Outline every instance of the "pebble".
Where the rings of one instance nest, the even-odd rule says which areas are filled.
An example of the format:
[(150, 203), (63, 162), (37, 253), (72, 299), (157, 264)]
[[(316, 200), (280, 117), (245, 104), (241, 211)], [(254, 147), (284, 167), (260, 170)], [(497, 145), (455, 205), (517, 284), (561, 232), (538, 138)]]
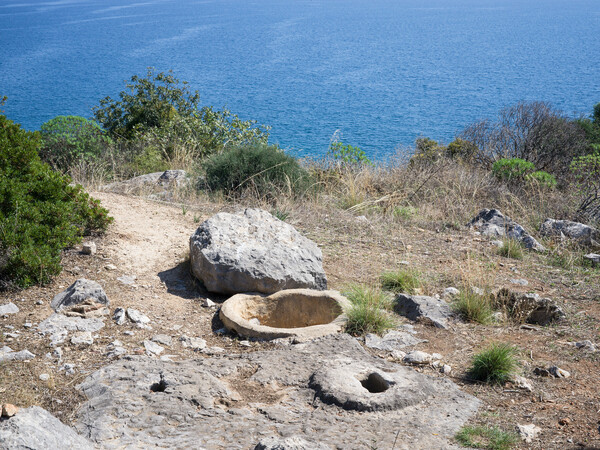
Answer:
[(149, 340), (144, 340), (143, 343), (144, 347), (146, 351), (149, 356), (154, 355), (160, 355), (164, 350), (164, 348), (156, 343)]
[(88, 255), (92, 255), (96, 254), (97, 248), (95, 243), (91, 241), (89, 241), (82, 244), (82, 253)]
[(453, 287), (449, 287), (444, 290), (443, 295), (444, 298), (452, 298), (457, 296), (461, 293), (460, 292), (457, 288)]
[(50, 379), (50, 375), (45, 373), (39, 375), (39, 379), (42, 381), (48, 381)]
[(184, 335), (180, 337), (181, 344), (182, 342), (183, 347), (187, 348), (191, 348), (193, 350), (201, 350), (205, 349), (207, 344), (206, 340), (202, 339), (203, 338), (193, 337), (191, 338), (187, 336)]
[(104, 266), (105, 269), (109, 271), (112, 271), (117, 269), (117, 267), (113, 264), (108, 264)]
[(450, 365), (445, 364), (441, 367), (440, 372), (443, 374), (448, 375), (450, 374), (452, 369)]
[(117, 325), (121, 325), (125, 323), (126, 319), (125, 309), (121, 308), (116, 308), (113, 314), (113, 319)]
[(4, 305), (0, 305), (0, 316), (5, 315), (11, 314), (15, 314), (19, 312), (19, 308), (13, 303), (11, 302), (9, 303)]
[(412, 351), (403, 358), (403, 362), (408, 364), (419, 365), (424, 365), (432, 363), (434, 359), (433, 356), (425, 352), (419, 351)]
[(509, 281), (513, 284), (519, 285), (521, 286), (525, 286), (529, 285), (529, 282), (525, 279), (512, 279)]
[(207, 298), (206, 298), (204, 299), (203, 300), (203, 306), (206, 307), (212, 307), (216, 306), (216, 303), (211, 300)]
[(37, 305), (43, 305), (44, 303), (44, 301), (42, 300), (38, 300), (34, 303)]
[(567, 426), (568, 425), (571, 423), (571, 419), (567, 417), (565, 418), (563, 418), (559, 419), (558, 423), (563, 426)]
[(92, 345), (94, 341), (91, 332), (87, 331), (88, 332), (76, 332), (71, 338), (71, 343), (75, 345)]
[(117, 280), (121, 282), (123, 284), (130, 286), (135, 286), (135, 282), (137, 278), (135, 275), (124, 275), (117, 278)]
[(148, 317), (137, 310), (132, 308), (127, 308), (126, 313), (130, 320), (134, 323), (139, 325), (143, 325), (147, 324), (151, 321)]
[(153, 336), (151, 340), (154, 342), (165, 345), (166, 346), (170, 346), (172, 342), (172, 338), (170, 336), (162, 334), (158, 334), (158, 335)]
[(530, 424), (526, 425), (517, 424), (517, 429), (521, 437), (521, 439), (527, 443), (532, 443), (532, 442), (542, 430), (542, 429), (534, 424)]
[(251, 347), (251, 343), (247, 340), (241, 340), (243, 341), (239, 341), (239, 345), (245, 347)]
[(576, 348), (585, 350), (591, 352), (595, 352), (596, 348), (594, 344), (589, 340), (585, 340), (585, 341), (576, 342), (575, 344)]
[(548, 372), (552, 375), (557, 378), (569, 378), (571, 374), (567, 371), (560, 368), (556, 366), (552, 366), (548, 368)]
[(61, 371), (65, 370), (65, 375), (73, 375), (75, 372), (75, 367), (77, 367), (73, 364), (64, 364), (58, 369)]
[(534, 391), (530, 381), (524, 377), (517, 375), (513, 377), (513, 382), (515, 386), (526, 391), (530, 392)]
[(18, 407), (12, 404), (8, 403), (2, 405), (1, 410), (1, 416), (6, 417), (11, 417), (18, 413), (19, 409)]
[(129, 330), (123, 332), (124, 335), (133, 336), (135, 333), (133, 331)]

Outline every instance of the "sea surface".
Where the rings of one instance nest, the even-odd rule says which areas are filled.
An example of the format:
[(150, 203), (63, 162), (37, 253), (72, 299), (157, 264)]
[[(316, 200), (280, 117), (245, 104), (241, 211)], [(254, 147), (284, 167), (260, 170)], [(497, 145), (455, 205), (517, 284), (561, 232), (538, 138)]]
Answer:
[(149, 65), (160, 71), (173, 70), (176, 76), (200, 92), (203, 104), (227, 108), (245, 119), (253, 119), (272, 127), (271, 140), (301, 155), (322, 156), (337, 129), (342, 141), (362, 148), (372, 157), (380, 159), (414, 143), (416, 137), (427, 136), (447, 143), (467, 125), (481, 118), (493, 118), (501, 108), (521, 100), (545, 100), (573, 116), (590, 115), (594, 104), (600, 102), (600, 1), (594, 0), (133, 0), (0, 0), (0, 96), (6, 95), (5, 114), (28, 129), (38, 129), (42, 123), (58, 115), (92, 116), (91, 109), (104, 96), (116, 97), (132, 74), (144, 74)]

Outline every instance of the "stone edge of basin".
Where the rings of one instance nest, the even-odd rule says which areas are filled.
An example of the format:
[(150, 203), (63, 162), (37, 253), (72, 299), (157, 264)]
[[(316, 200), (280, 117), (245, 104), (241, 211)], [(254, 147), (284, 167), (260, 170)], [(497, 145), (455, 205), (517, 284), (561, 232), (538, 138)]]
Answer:
[(334, 300), (341, 307), (342, 311), (346, 311), (351, 305), (349, 301), (337, 291), (333, 290), (289, 289), (279, 291), (269, 295), (258, 293), (243, 293), (237, 294), (231, 297), (222, 304), (219, 314), (221, 320), (227, 329), (234, 330), (241, 336), (268, 340), (287, 337), (314, 338), (337, 333), (341, 331), (347, 320), (345, 312), (339, 315), (330, 323), (305, 327), (291, 328), (279, 328), (253, 324), (239, 315), (236, 310), (235, 306), (241, 301), (249, 297), (253, 297), (257, 296), (275, 298), (290, 295), (302, 295), (312, 297), (328, 297)]

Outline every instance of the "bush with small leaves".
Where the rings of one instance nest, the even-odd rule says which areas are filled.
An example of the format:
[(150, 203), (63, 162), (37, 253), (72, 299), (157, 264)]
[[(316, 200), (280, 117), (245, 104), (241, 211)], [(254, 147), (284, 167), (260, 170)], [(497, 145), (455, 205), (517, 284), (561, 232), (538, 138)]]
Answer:
[(84, 234), (105, 229), (112, 219), (100, 205), (81, 190), (81, 186), (71, 187), (69, 178), (54, 171), (46, 163), (42, 162), (37, 152), (40, 142), (39, 134), (25, 131), (4, 116), (0, 115), (0, 206), (0, 288), (21, 287), (47, 282), (61, 270), (60, 259), (62, 250), (79, 242)]

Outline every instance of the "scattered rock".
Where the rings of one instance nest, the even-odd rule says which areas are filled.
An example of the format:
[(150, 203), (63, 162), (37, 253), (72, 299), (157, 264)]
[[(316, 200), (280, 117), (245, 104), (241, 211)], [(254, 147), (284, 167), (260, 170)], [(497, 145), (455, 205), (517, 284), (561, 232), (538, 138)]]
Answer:
[(445, 289), (442, 295), (443, 298), (447, 299), (451, 299), (459, 295), (460, 293), (459, 289), (458, 289), (454, 287), (449, 287)]
[(407, 332), (393, 330), (389, 332), (381, 338), (373, 334), (367, 334), (365, 338), (365, 344), (367, 347), (381, 350), (390, 351), (398, 350), (424, 342), (425, 340), (414, 337), (413, 335)]
[(530, 381), (524, 377), (518, 375), (514, 375), (512, 380), (516, 387), (520, 389), (527, 390), (525, 391), (531, 392), (534, 390)]
[(166, 346), (170, 346), (172, 342), (172, 338), (170, 336), (162, 334), (158, 334), (158, 335), (153, 336), (151, 340), (156, 343), (165, 345)]
[(133, 275), (124, 275), (119, 277), (116, 279), (122, 283), (122, 284), (130, 286), (135, 286), (135, 282), (137, 278), (137, 276)]
[(559, 425), (563, 426), (567, 426), (570, 425), (571, 421), (571, 419), (567, 417), (566, 418), (562, 418), (558, 420)]
[(107, 306), (109, 305), (109, 301), (103, 289), (97, 282), (81, 278), (77, 280), (68, 288), (55, 296), (51, 302), (51, 307), (57, 312), (59, 312), (65, 308), (82, 303), (90, 298), (94, 302)]
[(107, 356), (110, 357), (118, 357), (123, 355), (127, 352), (123, 345), (121, 341), (117, 340), (116, 340), (108, 344), (106, 348), (108, 349)]
[(509, 281), (513, 284), (523, 286), (528, 286), (529, 284), (529, 282), (525, 279), (512, 279)]
[(90, 332), (96, 332), (104, 327), (104, 323), (101, 319), (97, 318), (68, 317), (62, 314), (55, 313), (37, 326), (38, 330), (44, 335), (49, 335), (51, 340), (51, 346), (55, 346), (63, 342), (66, 338), (69, 332), (73, 331)]
[(513, 292), (506, 288), (502, 288), (495, 295), (497, 305), (507, 310), (510, 316), (518, 321), (541, 325), (546, 325), (550, 323), (562, 320), (566, 317), (561, 308), (554, 303), (551, 299), (545, 298), (540, 298), (539, 294)]
[(532, 443), (532, 442), (542, 430), (542, 429), (534, 424), (524, 425), (517, 424), (517, 429), (522, 440), (528, 443)]
[(595, 352), (596, 348), (594, 344), (589, 340), (584, 340), (586, 341), (576, 342), (575, 345), (576, 348), (586, 350), (584, 351)]
[(523, 227), (508, 217), (503, 215), (501, 212), (495, 209), (483, 209), (478, 214), (467, 226), (479, 231), (483, 235), (493, 237), (506, 237), (521, 242), (525, 248), (540, 251), (545, 251), (544, 247), (528, 233), (527, 233)]
[(0, 305), (0, 316), (5, 315), (11, 314), (15, 314), (19, 312), (19, 308), (13, 303), (11, 302), (9, 303), (4, 305)]
[(113, 271), (117, 269), (117, 266), (113, 264), (106, 264), (104, 267), (105, 269), (109, 271)]
[(564, 220), (558, 220), (547, 218), (540, 228), (540, 234), (544, 236), (551, 236), (560, 237), (562, 240), (567, 239), (575, 240), (579, 244), (591, 247), (600, 247), (600, 230), (581, 223)]
[(95, 255), (97, 250), (96, 244), (94, 242), (90, 241), (88, 242), (84, 242), (82, 246), (82, 253), (86, 255)]
[(59, 369), (59, 371), (64, 371), (65, 373), (65, 375), (73, 375), (75, 372), (75, 367), (77, 367), (73, 364), (63, 364)]
[(590, 254), (584, 255), (584, 258), (592, 263), (592, 266), (597, 267), (595, 266), (600, 266), (600, 254), (592, 253), (588, 253)]
[(74, 333), (74, 334), (71, 338), (71, 343), (75, 345), (92, 345), (94, 341), (91, 332), (87, 331), (88, 332), (80, 332)]
[(191, 348), (193, 350), (202, 350), (206, 348), (207, 343), (204, 339), (196, 337), (189, 337), (184, 335), (180, 337), (180, 343), (181, 341), (183, 347), (187, 348)]
[(557, 378), (569, 378), (571, 374), (567, 371), (560, 368), (556, 366), (552, 366), (548, 368), (548, 372), (553, 376)]
[(239, 341), (239, 345), (244, 347), (248, 347), (248, 348), (252, 346), (250, 342), (251, 341), (245, 340), (241, 340), (243, 341)]
[(126, 312), (127, 316), (133, 323), (137, 325), (141, 328), (143, 328), (147, 327), (147, 324), (150, 323), (150, 319), (145, 315), (137, 310), (132, 308), (127, 308)]
[(0, 421), (0, 447), (8, 449), (67, 449), (90, 450), (94, 448), (91, 443), (43, 409), (35, 406), (22, 410), (16, 415), (8, 420)]
[(81, 318), (97, 317), (109, 314), (108, 308), (103, 304), (95, 302), (91, 297), (81, 303), (63, 309), (61, 312), (63, 314), (70, 317), (83, 317)]
[(206, 307), (212, 307), (216, 306), (216, 303), (209, 299), (210, 298), (206, 298), (204, 299), (203, 300), (203, 306)]
[(450, 365), (446, 364), (445, 364), (441, 366), (440, 372), (443, 374), (448, 375), (450, 374), (452, 369)]
[(273, 293), (284, 289), (309, 288), (323, 290), (327, 288), (326, 278), (322, 265), (322, 253), (315, 243), (301, 235), (290, 225), (277, 219), (267, 212), (259, 209), (247, 209), (239, 214), (219, 213), (203, 223), (190, 238), (190, 249), (192, 273), (201, 280), (209, 291), (225, 294), (231, 294), (248, 292)]
[(149, 356), (154, 355), (160, 355), (164, 350), (164, 348), (153, 341), (145, 340), (143, 343), (147, 353)]
[(288, 438), (276, 437), (263, 438), (254, 448), (254, 450), (331, 450), (332, 447), (311, 441), (310, 442), (298, 436), (286, 437)]
[(45, 373), (39, 375), (39, 379), (42, 381), (48, 381), (50, 379), (50, 375)]
[[(440, 360), (441, 358), (434, 358), (434, 355), (429, 354), (425, 352), (419, 351), (411, 351), (403, 358), (403, 362), (414, 365), (425, 365), (430, 364), (436, 360)], [(435, 354), (436, 356), (440, 356), (439, 354)]]
[(42, 300), (38, 300), (34, 303), (37, 305), (43, 305), (44, 303), (44, 301)]
[(12, 351), (7, 347), (3, 347), (11, 351), (0, 352), (0, 363), (11, 361), (27, 361), (35, 358), (35, 355), (27, 350), (23, 350), (16, 352)]
[(398, 294), (394, 303), (394, 310), (398, 313), (414, 321), (422, 321), (430, 324), (436, 327), (445, 329), (448, 325), (448, 321), (453, 315), (450, 307), (445, 301), (426, 296), (414, 296), (403, 294)]
[(114, 322), (118, 325), (123, 325), (126, 321), (126, 314), (124, 309), (122, 308), (116, 308), (113, 314), (113, 318)]
[(12, 404), (8, 403), (1, 405), (1, 416), (4, 417), (12, 417), (16, 415), (18, 413), (19, 409), (18, 407)]

